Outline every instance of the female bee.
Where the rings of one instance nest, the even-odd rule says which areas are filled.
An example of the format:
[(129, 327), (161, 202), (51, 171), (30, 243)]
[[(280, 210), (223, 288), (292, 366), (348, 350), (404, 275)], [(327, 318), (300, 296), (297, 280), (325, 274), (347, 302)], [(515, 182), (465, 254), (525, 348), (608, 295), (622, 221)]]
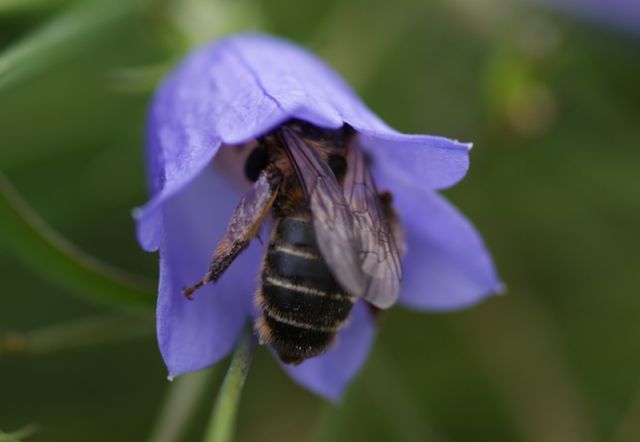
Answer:
[(298, 120), (292, 120), (259, 139), (258, 146), (250, 155), (245, 165), (245, 174), (254, 184), (243, 196), (233, 214), (226, 234), (215, 250), (208, 271), (202, 280), (183, 292), (189, 299), (195, 290), (210, 282), (215, 282), (258, 232), (270, 211), (274, 220), (271, 237), (263, 261), (260, 285), (255, 302), (262, 312), (255, 325), (261, 342), (271, 345), (284, 363), (297, 364), (308, 358), (324, 353), (348, 318), (355, 300), (360, 296), (375, 307), (385, 309), (397, 300), (402, 275), (400, 260), (402, 245), (401, 233), (388, 193), (378, 193), (354, 131), (348, 126), (335, 130), (322, 129)]

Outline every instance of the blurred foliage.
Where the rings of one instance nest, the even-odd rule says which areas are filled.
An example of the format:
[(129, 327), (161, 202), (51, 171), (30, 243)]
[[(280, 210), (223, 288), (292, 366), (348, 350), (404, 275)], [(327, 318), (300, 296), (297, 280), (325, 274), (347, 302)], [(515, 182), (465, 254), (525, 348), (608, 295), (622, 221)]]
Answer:
[[(640, 441), (640, 201), (640, 62), (638, 37), (576, 21), (517, 1), (480, 0), (326, 1), (258, 0), (236, 7), (227, 1), (107, 0), (80, 1), (32, 0), (0, 2), (0, 168), (28, 203), (51, 227), (87, 252), (129, 272), (156, 278), (156, 257), (138, 250), (130, 210), (146, 200), (141, 137), (150, 90), (160, 71), (175, 61), (187, 46), (246, 24), (294, 39), (322, 55), (355, 86), (370, 106), (393, 126), (402, 131), (439, 134), (475, 142), (469, 176), (445, 194), (477, 224), (494, 256), (509, 293), (463, 312), (432, 314), (394, 309), (387, 313), (372, 357), (338, 408), (295, 386), (265, 349), (258, 349), (239, 410), (238, 440), (389, 441)], [(133, 339), (77, 340), (86, 318), (100, 318), (97, 329), (118, 315), (112, 308), (70, 296), (70, 290), (42, 278), (44, 262), (32, 269), (4, 244), (0, 250), (2, 285), (0, 336), (38, 336), (37, 331), (71, 324), (61, 339), (85, 343), (18, 358), (0, 357), (0, 428), (7, 431), (35, 423), (40, 430), (33, 441), (142, 441), (152, 432), (169, 384), (148, 317), (126, 317)], [(200, 440), (218, 384), (200, 379), (191, 384), (205, 395), (174, 394), (197, 405), (182, 440)], [(117, 11), (106, 24), (96, 7)], [(192, 17), (214, 16), (212, 28)]]

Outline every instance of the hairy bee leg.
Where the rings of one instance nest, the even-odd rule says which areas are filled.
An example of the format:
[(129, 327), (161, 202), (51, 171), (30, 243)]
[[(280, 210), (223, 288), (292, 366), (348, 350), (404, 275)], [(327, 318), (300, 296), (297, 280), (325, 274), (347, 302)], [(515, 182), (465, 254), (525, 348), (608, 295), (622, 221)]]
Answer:
[(276, 167), (268, 167), (261, 172), (251, 189), (246, 192), (236, 207), (228, 225), (227, 232), (214, 251), (209, 268), (203, 279), (190, 287), (183, 289), (184, 296), (191, 299), (194, 292), (210, 282), (216, 281), (241, 252), (249, 245), (251, 239), (259, 233), (259, 229), (268, 213), (276, 197), (283, 179), (281, 172)]
[(378, 194), (385, 217), (389, 224), (391, 233), (401, 258), (406, 254), (406, 246), (403, 228), (402, 227), (399, 216), (393, 207), (393, 197), (391, 193), (387, 191), (382, 191)]

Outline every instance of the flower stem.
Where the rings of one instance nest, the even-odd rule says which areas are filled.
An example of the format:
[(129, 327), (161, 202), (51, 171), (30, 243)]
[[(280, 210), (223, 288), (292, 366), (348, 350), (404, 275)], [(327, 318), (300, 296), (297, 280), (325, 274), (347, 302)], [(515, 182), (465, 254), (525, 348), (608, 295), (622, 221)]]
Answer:
[(246, 378), (253, 355), (255, 345), (255, 341), (250, 329), (247, 329), (236, 348), (229, 367), (214, 406), (210, 419), (208, 428), (204, 440), (206, 442), (228, 442), (232, 440), (236, 416), (243, 385)]
[(120, 314), (102, 317), (85, 318), (53, 325), (23, 333), (17, 332), (0, 333), (0, 358), (25, 355), (35, 356), (55, 352), (113, 342), (140, 337), (152, 336), (154, 332), (152, 316), (147, 314)]
[(149, 439), (150, 442), (176, 442), (184, 439), (186, 430), (194, 412), (208, 391), (207, 387), (216, 372), (215, 366), (208, 369), (197, 372), (184, 375), (180, 377), (171, 383), (168, 393), (153, 430), (152, 435)]

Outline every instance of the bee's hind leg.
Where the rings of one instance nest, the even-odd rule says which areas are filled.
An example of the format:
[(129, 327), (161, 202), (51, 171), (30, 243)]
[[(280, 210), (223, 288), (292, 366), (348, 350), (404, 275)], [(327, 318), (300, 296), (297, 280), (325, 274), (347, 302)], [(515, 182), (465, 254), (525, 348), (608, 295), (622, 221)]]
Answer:
[(236, 207), (227, 227), (227, 232), (214, 251), (209, 268), (203, 279), (190, 287), (183, 289), (183, 294), (190, 300), (196, 290), (210, 282), (216, 281), (241, 252), (248, 246), (251, 239), (256, 236), (276, 197), (283, 179), (281, 172), (275, 167), (269, 166), (262, 171), (253, 185), (244, 195)]

